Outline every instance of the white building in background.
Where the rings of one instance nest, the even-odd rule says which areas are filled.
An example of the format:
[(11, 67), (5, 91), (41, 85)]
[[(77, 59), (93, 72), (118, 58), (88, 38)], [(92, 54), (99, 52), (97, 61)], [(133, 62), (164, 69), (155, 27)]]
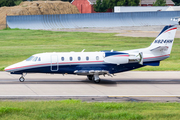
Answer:
[(180, 11), (180, 6), (169, 6), (167, 10), (165, 11)]
[[(153, 3), (157, 2), (155, 1), (157, 0), (140, 0), (139, 6), (153, 6)], [(165, 0), (166, 2), (166, 6), (174, 6), (174, 2), (171, 0)]]
[(122, 12), (142, 12), (157, 11), (180, 11), (180, 6), (126, 6), (128, 7), (124, 6), (116, 6), (114, 7), (114, 11), (115, 13)]

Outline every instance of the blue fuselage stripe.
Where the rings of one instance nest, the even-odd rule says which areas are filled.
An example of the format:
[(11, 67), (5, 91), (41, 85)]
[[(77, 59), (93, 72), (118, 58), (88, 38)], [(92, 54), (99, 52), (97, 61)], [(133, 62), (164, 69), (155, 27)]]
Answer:
[(23, 73), (57, 73), (62, 74), (66, 73), (70, 74), (74, 74), (74, 71), (79, 70), (106, 70), (110, 72), (108, 73), (112, 73), (110, 74), (121, 72), (130, 70), (135, 69), (141, 67), (142, 67), (144, 66), (137, 63), (130, 63), (128, 64), (123, 64), (119, 65), (113, 64), (94, 64), (88, 65), (90, 64), (73, 65), (63, 65), (53, 66), (55, 68), (53, 68), (54, 70), (52, 71), (52, 66), (41, 66), (37, 67), (39, 66), (32, 68), (30, 68), (22, 70), (15, 71), (13, 72), (14, 74)]

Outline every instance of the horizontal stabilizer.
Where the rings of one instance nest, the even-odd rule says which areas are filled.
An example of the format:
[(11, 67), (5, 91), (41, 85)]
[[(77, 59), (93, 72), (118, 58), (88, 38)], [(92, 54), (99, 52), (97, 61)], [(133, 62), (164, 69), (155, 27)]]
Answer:
[(167, 46), (159, 46), (157, 47), (156, 47), (150, 50), (151, 51), (167, 51), (169, 47)]

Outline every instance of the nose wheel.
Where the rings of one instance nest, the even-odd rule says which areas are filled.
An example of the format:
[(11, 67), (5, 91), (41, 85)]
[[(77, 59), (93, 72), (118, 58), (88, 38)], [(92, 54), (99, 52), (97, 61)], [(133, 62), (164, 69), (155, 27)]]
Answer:
[(24, 78), (27, 74), (28, 73), (24, 74), (22, 72), (22, 75), (19, 79), (20, 82), (24, 82), (25, 80), (25, 78)]
[(24, 82), (25, 80), (25, 79), (22, 75), (19, 79), (20, 82)]

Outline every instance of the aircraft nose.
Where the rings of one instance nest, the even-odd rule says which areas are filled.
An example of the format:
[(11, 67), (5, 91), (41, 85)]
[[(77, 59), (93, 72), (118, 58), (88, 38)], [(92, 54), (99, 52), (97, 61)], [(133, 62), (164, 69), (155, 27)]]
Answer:
[(19, 67), (20, 67), (22, 62), (20, 62), (9, 66), (4, 69), (6, 72), (12, 72), (17, 71)]
[(16, 70), (16, 72), (20, 70), (21, 70), (21, 67), (22, 69), (24, 65), (25, 67), (24, 62), (24, 61), (17, 63), (9, 66), (4, 69), (6, 72), (15, 72)]
[(6, 72), (11, 72), (12, 68), (12, 66), (9, 66), (4, 69)]

